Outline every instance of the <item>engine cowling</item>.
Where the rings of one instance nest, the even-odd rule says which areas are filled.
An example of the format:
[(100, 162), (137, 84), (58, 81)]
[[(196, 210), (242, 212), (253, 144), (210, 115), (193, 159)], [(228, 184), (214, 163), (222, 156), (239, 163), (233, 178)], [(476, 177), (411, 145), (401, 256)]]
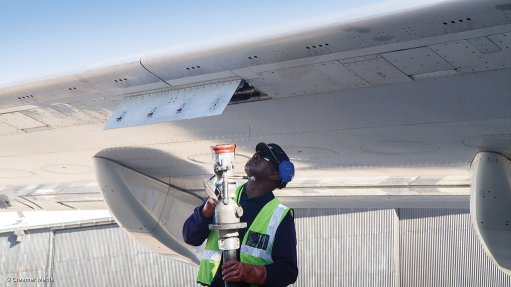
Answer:
[(475, 157), (472, 163), (472, 178), (470, 202), (471, 219), (477, 235), (485, 251), (500, 268), (511, 276), (511, 161), (501, 154), (493, 152), (479, 152)]
[(179, 259), (198, 264), (203, 248), (190, 246), (182, 240), (182, 228), (185, 220), (192, 213), (195, 206), (201, 204), (202, 200), (197, 196), (184, 192), (158, 180), (145, 175), (109, 159), (96, 156), (94, 160), (98, 181), (105, 201), (116, 221), (125, 231), (139, 242), (152, 251)]

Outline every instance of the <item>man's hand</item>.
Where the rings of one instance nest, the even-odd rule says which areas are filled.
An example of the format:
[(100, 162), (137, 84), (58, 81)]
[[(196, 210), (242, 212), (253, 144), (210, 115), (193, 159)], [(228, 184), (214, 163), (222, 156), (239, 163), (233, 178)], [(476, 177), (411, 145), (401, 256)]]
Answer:
[(243, 282), (260, 285), (264, 284), (266, 280), (266, 270), (265, 266), (259, 266), (248, 264), (242, 263), (236, 260), (229, 260), (222, 265), (222, 270), (223, 280), (227, 282)]
[(222, 270), (223, 279), (224, 281), (233, 282), (240, 282), (243, 280), (244, 264), (236, 260), (230, 260), (226, 262), (222, 265), (223, 272)]
[(216, 205), (217, 203), (213, 198), (209, 197), (202, 210), (203, 217), (210, 218), (214, 215)]

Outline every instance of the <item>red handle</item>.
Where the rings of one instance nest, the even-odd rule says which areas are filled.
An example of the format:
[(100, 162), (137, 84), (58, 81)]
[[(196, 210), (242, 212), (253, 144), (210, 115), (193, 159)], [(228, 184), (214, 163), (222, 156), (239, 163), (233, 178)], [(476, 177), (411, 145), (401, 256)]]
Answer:
[(211, 149), (216, 153), (214, 154), (229, 153), (234, 153), (236, 148), (236, 145), (234, 144), (225, 144), (221, 145), (211, 146)]

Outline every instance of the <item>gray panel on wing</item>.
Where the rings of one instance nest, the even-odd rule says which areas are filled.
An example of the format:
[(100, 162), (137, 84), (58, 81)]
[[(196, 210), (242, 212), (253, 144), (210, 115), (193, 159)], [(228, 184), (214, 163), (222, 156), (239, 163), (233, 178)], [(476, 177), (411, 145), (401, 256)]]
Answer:
[(454, 67), (438, 55), (428, 47), (422, 47), (418, 48), (396, 51), (380, 55), (400, 70), (408, 75), (413, 75), (429, 73), (454, 69)]
[(483, 47), (480, 39), (474, 39), (455, 41), (429, 46), (442, 57), (447, 60), (461, 72), (471, 72), (511, 67), (511, 53), (510, 45), (507, 43), (511, 42), (511, 35), (507, 33), (488, 36), (490, 40), (500, 47), (498, 51), (494, 46), (493, 48)]
[(330, 91), (349, 89), (371, 85), (337, 61), (323, 63), (299, 66), (288, 68), (262, 72), (260, 78), (249, 80), (250, 84), (260, 90), (272, 97), (283, 97), (312, 94)]
[(182, 89), (166, 91), (127, 98), (116, 109), (107, 123), (104, 129), (120, 128), (180, 120), (205, 117), (221, 114), (229, 102), (240, 83), (240, 79), (226, 82), (210, 84)]
[(404, 82), (411, 81), (409, 77), (388, 62), (384, 59), (376, 55), (374, 59), (365, 60), (350, 62), (348, 58), (348, 60), (343, 60), (344, 65), (373, 85), (389, 84), (394, 83)]

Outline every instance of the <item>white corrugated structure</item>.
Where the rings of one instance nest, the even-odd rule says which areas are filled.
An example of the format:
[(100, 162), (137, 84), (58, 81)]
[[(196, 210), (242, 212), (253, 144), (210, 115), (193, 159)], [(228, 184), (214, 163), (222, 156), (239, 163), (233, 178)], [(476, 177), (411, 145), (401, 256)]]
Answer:
[[(468, 210), (462, 209), (343, 209), (296, 209), (296, 216), (300, 274), (296, 286), (511, 286), (511, 278), (499, 270), (485, 254), (473, 231)], [(196, 267), (152, 252), (144, 248), (114, 224), (107, 225), (53, 230), (44, 229), (28, 231), (18, 244), (13, 232), (0, 234), (0, 248), (2, 252), (0, 263), (0, 275), (4, 286), (194, 286)], [(50, 278), (49, 282), (16, 283), (7, 280)]]

